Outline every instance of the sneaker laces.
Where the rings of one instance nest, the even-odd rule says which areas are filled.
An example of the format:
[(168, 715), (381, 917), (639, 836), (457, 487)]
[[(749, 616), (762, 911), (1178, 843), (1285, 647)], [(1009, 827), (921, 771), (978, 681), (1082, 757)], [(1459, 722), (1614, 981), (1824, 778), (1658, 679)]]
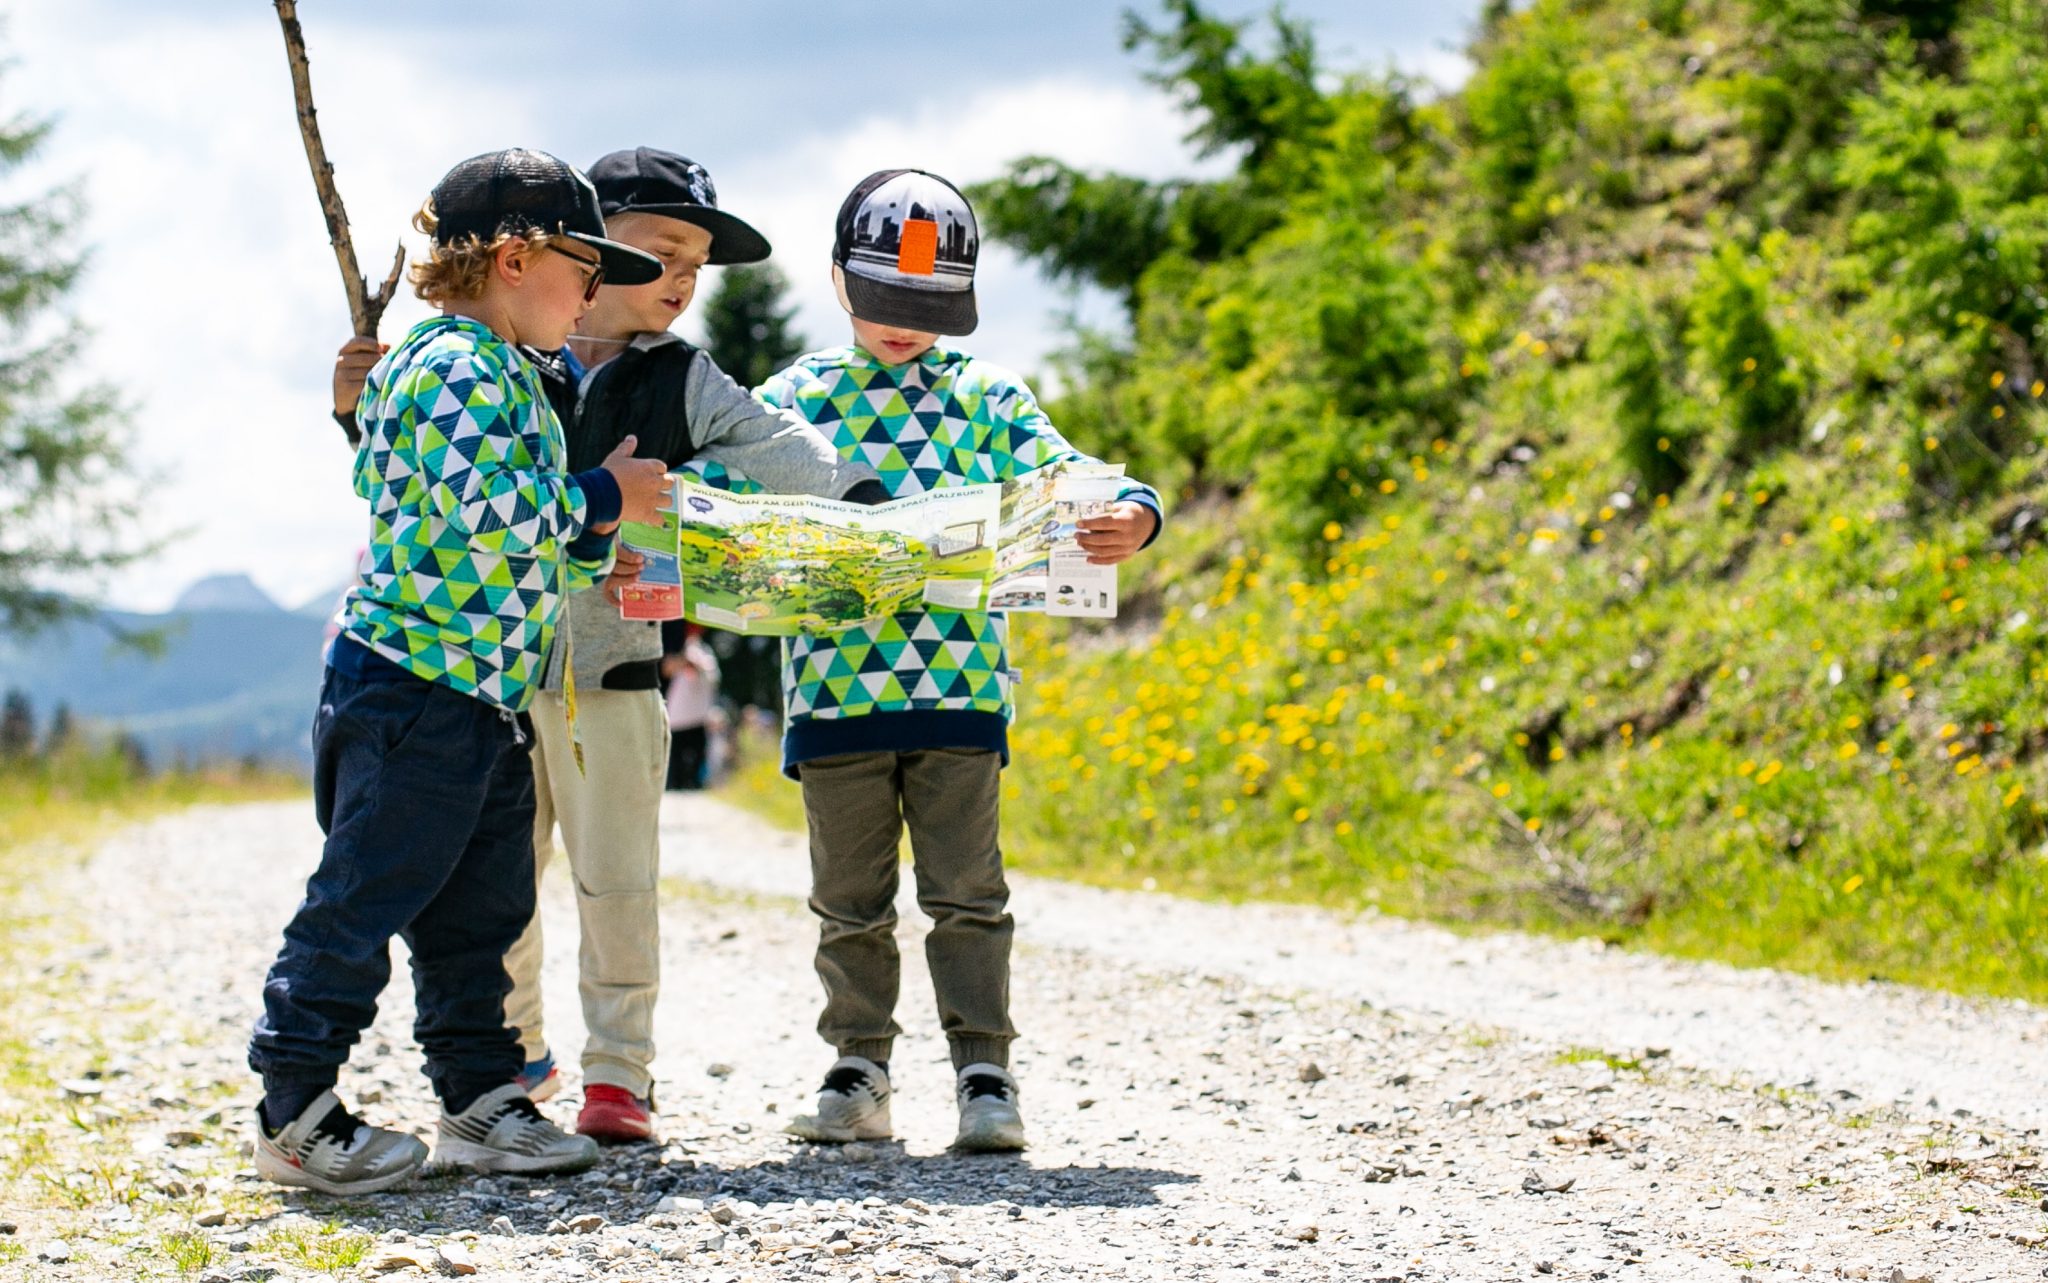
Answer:
[(858, 1088), (871, 1083), (871, 1078), (867, 1071), (854, 1066), (844, 1066), (830, 1070), (825, 1078), (822, 1090), (849, 1096)]
[(960, 1090), (964, 1099), (970, 1100), (992, 1096), (1007, 1101), (1010, 1095), (1009, 1084), (1002, 1078), (994, 1074), (978, 1073), (966, 1077), (961, 1083)]

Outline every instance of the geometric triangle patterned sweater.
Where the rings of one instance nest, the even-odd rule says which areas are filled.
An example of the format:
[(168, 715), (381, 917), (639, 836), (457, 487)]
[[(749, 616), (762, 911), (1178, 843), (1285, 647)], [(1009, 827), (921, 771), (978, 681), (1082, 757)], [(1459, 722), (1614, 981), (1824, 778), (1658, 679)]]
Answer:
[(357, 407), (363, 437), (355, 462), (355, 489), (371, 505), (371, 532), (360, 575), (341, 606), (341, 633), (414, 674), (517, 713), (527, 707), (541, 675), (564, 590), (588, 586), (608, 571), (611, 537), (584, 534), (585, 526), (616, 520), (621, 502), (617, 483), (602, 468), (570, 478), (561, 471), (567, 459), (562, 429), (531, 363), (490, 328), (466, 317), (441, 316), (418, 323), (372, 370)]
[[(832, 440), (844, 457), (871, 465), (893, 500), (944, 487), (1013, 480), (1056, 461), (1097, 462), (1074, 448), (1052, 424), (1023, 380), (1006, 369), (937, 344), (912, 361), (890, 366), (851, 344), (805, 355), (757, 389), (756, 396), (771, 406), (795, 410)], [(783, 676), (786, 717), (784, 768), (793, 778), (801, 761), (842, 753), (955, 747), (995, 749), (1007, 760), (1007, 725), (1015, 712), (1003, 614), (933, 608), (910, 610), (838, 633), (798, 635), (785, 641)], [(1119, 495), (1160, 512), (1160, 499), (1152, 488), (1131, 480)]]

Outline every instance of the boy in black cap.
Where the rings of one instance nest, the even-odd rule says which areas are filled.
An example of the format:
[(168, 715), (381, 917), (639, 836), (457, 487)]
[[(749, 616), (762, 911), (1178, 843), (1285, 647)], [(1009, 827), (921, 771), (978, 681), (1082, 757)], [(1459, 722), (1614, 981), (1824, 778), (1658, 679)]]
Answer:
[(364, 437), (356, 458), (355, 489), (371, 506), (371, 539), (359, 579), (345, 599), (314, 725), (316, 811), (328, 841), (268, 977), (248, 1059), (264, 1081), (254, 1165), (266, 1179), (339, 1195), (383, 1189), (407, 1179), (427, 1155), (414, 1136), (361, 1123), (332, 1090), (389, 977), (389, 938), (401, 934), (411, 950), (418, 1008), (415, 1028), (440, 1105), (439, 1158), (490, 1172), (574, 1171), (595, 1161), (595, 1143), (557, 1131), (515, 1082), (522, 1061), (516, 1033), (505, 1023), (503, 955), (533, 914), (533, 785), (525, 712), (537, 688), (564, 592), (604, 576), (618, 520), (651, 518), (666, 485), (659, 462), (634, 459), (630, 439), (593, 466), (571, 473), (559, 422), (521, 345), (559, 346), (607, 278), (632, 284), (656, 278), (658, 260), (606, 237), (595, 191), (582, 173), (544, 153), (514, 150), (473, 157), (445, 175), (414, 222), (434, 242), (431, 256), (412, 270), (416, 291), (443, 313), (414, 327), (371, 371), (359, 405)]
[[(803, 785), (813, 872), (812, 908), (822, 921), (815, 966), (827, 992), (818, 1032), (840, 1053), (819, 1090), (816, 1113), (797, 1118), (787, 1130), (812, 1141), (842, 1142), (890, 1135), (888, 1061), (895, 1037), (899, 966), (894, 934), (899, 840), (906, 826), (912, 839), (919, 904), (934, 921), (925, 948), (956, 1075), (960, 1149), (1006, 1150), (1025, 1144), (1015, 1081), (1008, 1071), (1011, 920), (998, 840), (998, 790), (1013, 705), (1002, 615), (929, 608), (842, 632), (792, 637), (785, 652), (785, 771)], [(938, 341), (977, 328), (973, 279), (979, 235), (970, 204), (948, 181), (918, 170), (890, 170), (863, 179), (839, 210), (832, 273), (856, 342), (800, 358), (757, 392), (830, 432), (844, 457), (870, 461), (893, 499), (959, 484), (1011, 480), (1058, 461), (1091, 461), (1064, 440), (1018, 376)], [(1108, 514), (1081, 522), (1079, 541), (1097, 564), (1116, 564), (1150, 543), (1161, 525), (1158, 495), (1130, 481)]]
[[(585, 1088), (577, 1132), (613, 1143), (652, 1136), (653, 1013), (659, 979), (658, 824), (668, 746), (667, 722), (658, 687), (663, 650), (658, 623), (626, 620), (599, 587), (570, 594), (565, 629), (573, 645), (555, 648), (533, 709), (537, 792), (536, 871), (546, 868), (558, 825), (572, 871), (580, 921), (579, 988), (587, 1036), (581, 1059)], [(565, 419), (571, 469), (603, 459), (624, 440), (637, 438), (637, 453), (676, 469), (687, 461), (740, 472), (773, 490), (877, 502), (886, 496), (867, 465), (843, 459), (829, 440), (799, 416), (765, 408), (719, 369), (711, 358), (669, 330), (691, 302), (701, 266), (761, 261), (771, 252), (764, 237), (742, 220), (718, 208), (716, 191), (702, 166), (672, 153), (644, 147), (605, 155), (590, 170), (609, 236), (655, 256), (663, 273), (648, 283), (603, 288), (565, 348), (529, 352)], [(513, 981), (506, 1016), (520, 1032), (527, 1062), (521, 1078), (536, 1099), (550, 1097), (560, 1084), (542, 1027), (540, 922), (537, 915), (505, 960)], [(584, 769), (573, 762), (563, 691), (565, 664), (572, 653)], [(352, 389), (338, 387), (337, 403), (353, 403)]]

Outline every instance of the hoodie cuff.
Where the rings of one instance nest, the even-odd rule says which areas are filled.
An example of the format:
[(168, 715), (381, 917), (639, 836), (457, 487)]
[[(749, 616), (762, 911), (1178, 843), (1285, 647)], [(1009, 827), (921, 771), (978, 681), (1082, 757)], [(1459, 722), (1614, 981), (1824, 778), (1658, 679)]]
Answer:
[(615, 478), (602, 467), (573, 475), (571, 479), (583, 493), (586, 503), (585, 527), (607, 524), (620, 519), (623, 504), (621, 491)]

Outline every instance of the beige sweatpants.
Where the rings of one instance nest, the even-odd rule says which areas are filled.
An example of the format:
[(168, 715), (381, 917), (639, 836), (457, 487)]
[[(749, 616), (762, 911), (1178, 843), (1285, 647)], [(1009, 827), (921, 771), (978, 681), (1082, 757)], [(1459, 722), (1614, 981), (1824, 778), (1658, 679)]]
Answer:
[[(536, 795), (535, 868), (538, 881), (553, 854), (553, 831), (558, 825), (573, 879), (580, 923), (579, 990), (587, 1034), (581, 1061), (585, 1082), (613, 1085), (645, 1098), (652, 1088), (653, 1018), (659, 982), (658, 825), (669, 739), (665, 712), (657, 691), (578, 690), (578, 727), (584, 750), (585, 772), (576, 769), (561, 693), (540, 692), (529, 712), (536, 734), (533, 756)], [(544, 944), (538, 912), (505, 960), (514, 987), (506, 1003), (506, 1020), (518, 1030), (529, 1062), (546, 1051), (540, 976)]]

